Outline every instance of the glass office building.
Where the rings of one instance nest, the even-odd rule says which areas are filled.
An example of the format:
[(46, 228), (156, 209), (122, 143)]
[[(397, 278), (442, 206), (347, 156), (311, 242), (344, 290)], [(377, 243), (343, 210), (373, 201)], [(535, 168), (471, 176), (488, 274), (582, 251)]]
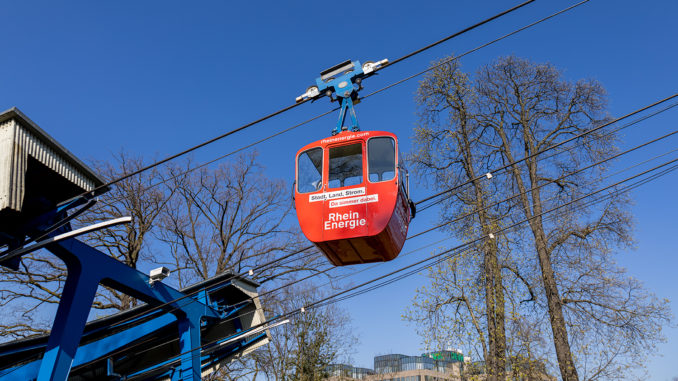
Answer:
[(355, 367), (349, 365), (343, 364), (332, 364), (327, 367), (327, 371), (330, 378), (345, 379), (356, 379), (360, 380), (367, 379), (367, 376), (375, 375), (375, 373), (372, 369)]
[(400, 354), (391, 354), (374, 357), (374, 370), (363, 368), (356, 368), (341, 364), (332, 365), (327, 369), (331, 380), (345, 380), (360, 379), (368, 381), (455, 381), (460, 379), (464, 361), (463, 355), (458, 351), (429, 352), (418, 356), (411, 356)]
[(377, 374), (397, 373), (401, 372), (417, 370), (429, 370), (441, 373), (450, 373), (459, 368), (463, 361), (463, 356), (460, 352), (452, 351), (441, 351), (437, 352), (426, 353), (419, 356), (408, 356), (400, 354), (391, 354), (374, 357), (374, 367)]

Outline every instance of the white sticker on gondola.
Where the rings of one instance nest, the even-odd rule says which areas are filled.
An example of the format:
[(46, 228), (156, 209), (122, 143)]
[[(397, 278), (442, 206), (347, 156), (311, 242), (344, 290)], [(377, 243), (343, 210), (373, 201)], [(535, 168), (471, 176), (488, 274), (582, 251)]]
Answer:
[(339, 191), (329, 192), (314, 194), (309, 195), (309, 202), (323, 201), (328, 200), (343, 198), (347, 197), (364, 195), (366, 192), (365, 186), (360, 188), (355, 188), (347, 189)]
[(362, 196), (342, 199), (338, 200), (333, 200), (329, 202), (329, 207), (332, 208), (347, 206), (377, 202), (378, 202), (378, 194), (374, 194), (372, 195)]

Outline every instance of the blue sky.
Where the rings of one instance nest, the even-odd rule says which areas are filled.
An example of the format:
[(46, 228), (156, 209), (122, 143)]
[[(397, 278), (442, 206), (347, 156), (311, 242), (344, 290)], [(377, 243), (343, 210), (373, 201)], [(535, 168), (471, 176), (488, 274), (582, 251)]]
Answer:
[[(370, 60), (393, 59), (518, 3), (505, 1), (434, 1), (423, 0), (339, 3), (262, 1), (242, 2), (205, 1), (198, 4), (178, 1), (76, 2), (26, 1), (4, 4), (0, 33), (3, 48), (0, 63), (0, 110), (16, 106), (77, 155), (86, 160), (107, 160), (120, 149), (141, 154), (148, 160), (164, 157), (288, 105), (310, 85), (321, 70), (347, 59)], [(464, 69), (471, 71), (501, 55), (513, 54), (560, 67), (568, 79), (595, 78), (608, 89), (610, 114), (618, 116), (677, 92), (676, 48), (678, 1), (613, 1), (592, 0), (577, 9), (463, 58)], [(673, 174), (634, 192), (637, 249), (620, 254), (619, 262), (659, 296), (675, 299), (678, 289), (674, 273), (678, 263), (674, 238), (678, 232), (673, 218), (678, 211), (674, 190), (678, 182)], [(413, 354), (423, 351), (413, 329), (399, 318), (424, 278), (414, 277), (343, 303), (350, 310), (362, 342), (354, 354), (355, 365), (371, 367), (373, 355), (395, 352)], [(567, 6), (574, 2), (538, 0), (535, 4), (395, 66), (365, 82), (368, 93), (425, 68), (431, 60), (454, 53), (460, 53)], [(384, 129), (399, 134), (403, 150), (407, 151), (416, 117), (413, 96), (418, 81), (414, 80), (373, 97), (356, 107), (363, 129)], [(328, 135), (337, 117), (332, 114), (259, 146), (260, 159), (272, 176), (290, 178), (293, 174), (293, 157), (298, 147)], [(207, 160), (332, 108), (326, 99), (301, 107), (195, 153), (196, 160)], [(652, 380), (668, 380), (677, 375), (678, 329), (672, 327), (649, 366)], [(624, 147), (675, 129), (678, 111), (673, 111), (626, 130)], [(407, 263), (413, 255), (362, 273), (356, 283)], [(411, 227), (413, 233), (425, 229), (436, 216), (423, 214)], [(676, 139), (652, 149), (659, 153), (676, 146)], [(415, 200), (431, 193), (423, 188), (415, 188)], [(422, 246), (422, 241), (408, 243), (404, 252)]]

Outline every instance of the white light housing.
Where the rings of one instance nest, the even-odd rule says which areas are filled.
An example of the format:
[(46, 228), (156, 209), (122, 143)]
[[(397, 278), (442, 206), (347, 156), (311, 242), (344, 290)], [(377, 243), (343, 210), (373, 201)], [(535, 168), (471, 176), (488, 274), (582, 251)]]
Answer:
[(170, 271), (171, 270), (166, 267), (162, 266), (163, 267), (156, 268), (151, 270), (149, 274), (149, 284), (153, 284), (158, 281), (162, 281), (170, 275)]

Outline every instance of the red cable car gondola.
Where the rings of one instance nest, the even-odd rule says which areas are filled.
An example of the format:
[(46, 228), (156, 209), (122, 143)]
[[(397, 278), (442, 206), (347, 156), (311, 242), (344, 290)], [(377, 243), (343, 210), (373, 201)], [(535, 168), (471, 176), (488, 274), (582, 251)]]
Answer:
[[(408, 196), (407, 173), (399, 158), (397, 139), (393, 133), (378, 131), (360, 131), (353, 106), (359, 101), (358, 96), (362, 81), (389, 61), (385, 59), (375, 63), (371, 62), (361, 65), (359, 61), (346, 61), (323, 71), (314, 86), (309, 87), (296, 101), (300, 102), (325, 96), (341, 102), (339, 121), (331, 137), (306, 145), (296, 154), (295, 179), (295, 205), (300, 226), (305, 236), (317, 246), (335, 266), (386, 261), (396, 258), (404, 245), (410, 220), (414, 215), (414, 206)], [(343, 124), (347, 116), (351, 116), (351, 133)]]
[(393, 133), (378, 131), (362, 131), (354, 132), (344, 131), (336, 135), (307, 145), (296, 154), (296, 171), (295, 202), (299, 222), (304, 235), (318, 247), (335, 266), (386, 261), (396, 258), (403, 246), (411, 217), (407, 185), (407, 173), (399, 159), (397, 139)]

